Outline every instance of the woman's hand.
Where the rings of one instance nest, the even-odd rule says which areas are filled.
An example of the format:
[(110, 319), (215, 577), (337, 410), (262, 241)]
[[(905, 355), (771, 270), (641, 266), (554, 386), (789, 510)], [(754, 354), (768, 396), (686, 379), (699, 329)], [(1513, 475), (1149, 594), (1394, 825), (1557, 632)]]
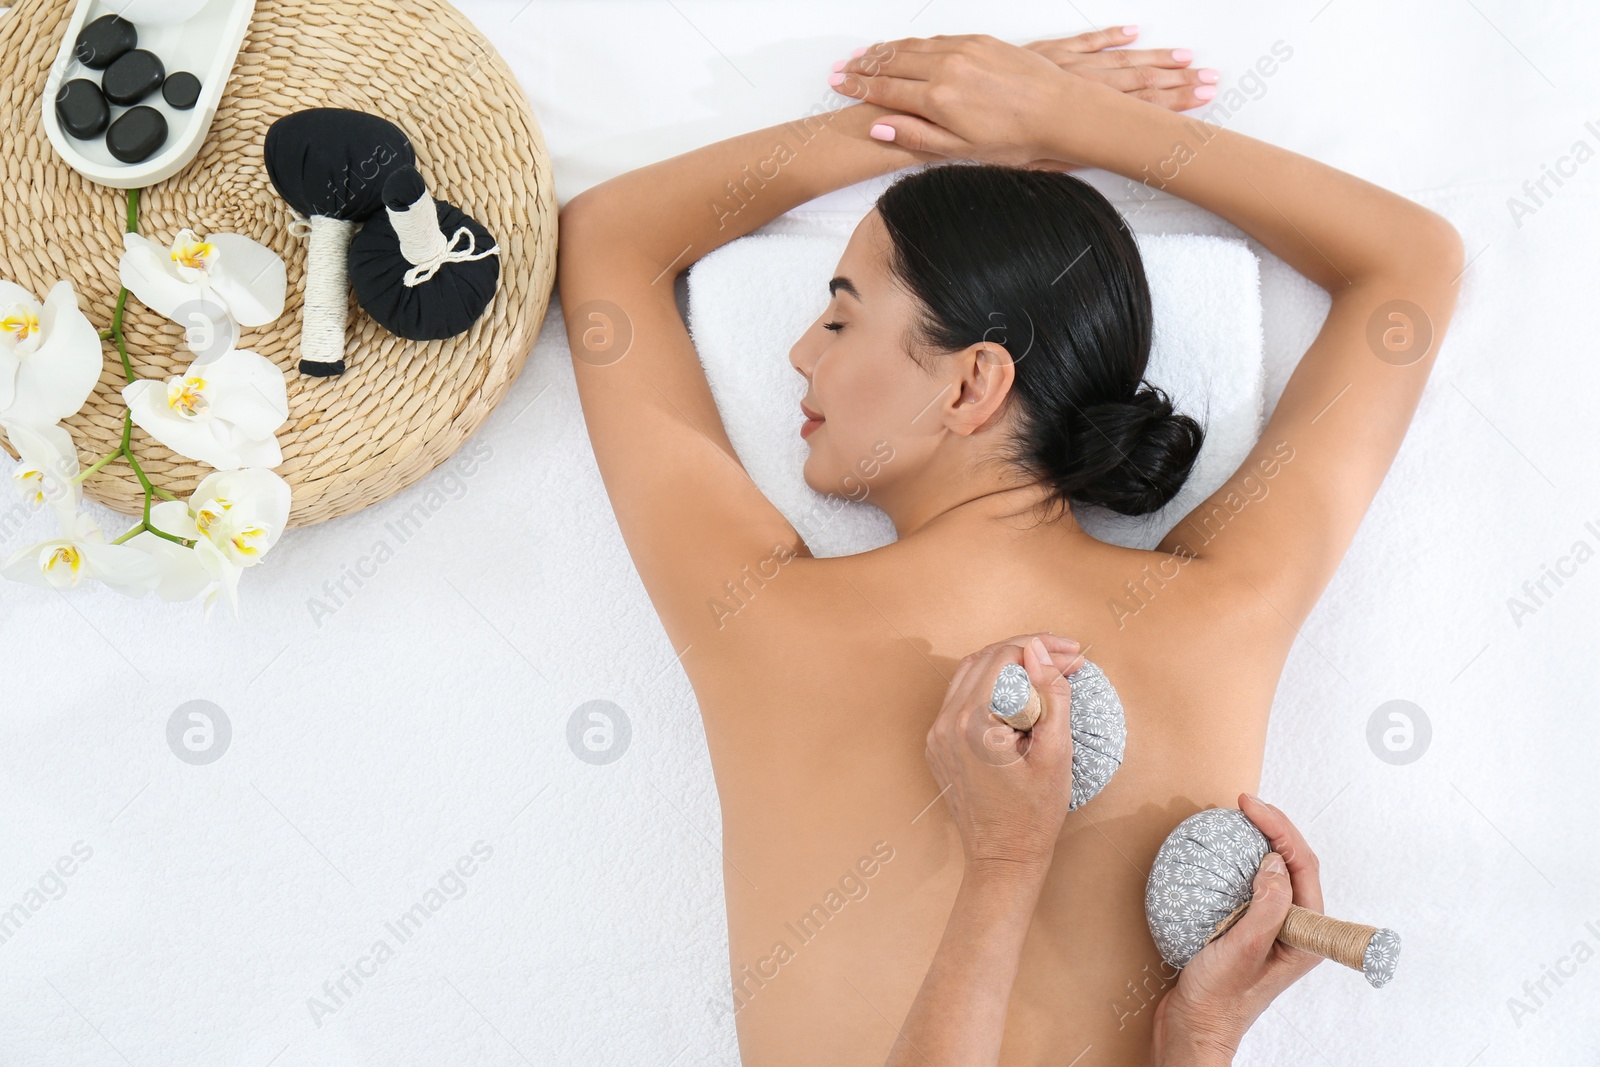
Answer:
[[(1047, 634), (1022, 635), (991, 645), (963, 659), (948, 688), (943, 707), (929, 731), (925, 756), (959, 829), (968, 870), (1017, 867), (1041, 873), (1047, 868), (1072, 795), (1071, 691), (1067, 676), (1082, 665), (1078, 642)], [(1043, 713), (1029, 733), (1017, 732), (987, 710), (997, 675), (1005, 663), (1021, 663), (1043, 702)]]
[(1043, 55), (1067, 72), (1173, 111), (1186, 111), (1203, 105), (1215, 96), (1219, 72), (1208, 68), (1190, 68), (1194, 53), (1187, 49), (1126, 49), (1118, 46), (1130, 44), (1137, 37), (1138, 27), (1113, 27), (1069, 37), (1035, 41), (1023, 46)]
[(1057, 158), (1042, 137), (1072, 107), (1083, 106), (1074, 89), (1116, 90), (1176, 111), (1198, 106), (1214, 94), (1215, 71), (1186, 69), (1193, 56), (1186, 50), (1112, 50), (1134, 38), (1119, 28), (1016, 46), (985, 35), (904, 39), (879, 44), (842, 64), (835, 87), (839, 93), (905, 113), (881, 118), (870, 135), (930, 155), (1018, 165), (1075, 166)]
[(1256, 876), (1251, 906), (1234, 926), (1197, 953), (1181, 973), (1177, 985), (1160, 1001), (1154, 1019), (1154, 1051), (1157, 1067), (1198, 1067), (1230, 1063), (1240, 1039), (1273, 999), (1317, 965), (1321, 958), (1275, 940), (1292, 903), (1319, 913), (1323, 905), (1316, 856), (1282, 811), (1249, 795), (1240, 794), (1240, 810), (1264, 833), (1272, 846)]

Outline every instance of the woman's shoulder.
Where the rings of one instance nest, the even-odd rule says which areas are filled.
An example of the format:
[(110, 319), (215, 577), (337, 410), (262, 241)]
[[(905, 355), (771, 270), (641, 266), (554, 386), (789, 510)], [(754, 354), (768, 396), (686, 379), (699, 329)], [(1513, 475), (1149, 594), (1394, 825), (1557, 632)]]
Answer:
[(1144, 618), (1156, 618), (1181, 629), (1220, 629), (1231, 632), (1259, 627), (1276, 618), (1282, 621), (1260, 589), (1235, 569), (1219, 565), (1215, 560), (1186, 550), (1136, 549), (1106, 545), (1096, 564), (1106, 579), (1106, 613), (1120, 630)]
[(1225, 653), (1280, 665), (1296, 633), (1260, 590), (1205, 558), (1158, 550), (1131, 549), (1098, 542), (1076, 553), (1054, 554), (1020, 546), (943, 555), (911, 540), (854, 555), (818, 558), (792, 551), (750, 562), (708, 591), (693, 632), (675, 636), (675, 644), (693, 643), (703, 671), (722, 672), (760, 664), (778, 673), (791, 669), (820, 672), (898, 643), (930, 657), (959, 657), (1010, 635), (1043, 630), (1161, 658), (1183, 672)]

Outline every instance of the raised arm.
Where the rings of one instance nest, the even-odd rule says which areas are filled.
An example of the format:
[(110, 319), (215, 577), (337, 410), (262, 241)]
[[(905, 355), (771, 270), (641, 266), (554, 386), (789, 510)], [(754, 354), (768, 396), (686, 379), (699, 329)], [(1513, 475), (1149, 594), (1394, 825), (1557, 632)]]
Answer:
[(1321, 329), (1296, 368), (1254, 449), (1230, 480), (1175, 527), (1159, 547), (1197, 555), (1229, 578), (1244, 578), (1298, 629), (1341, 561), (1405, 436), (1454, 309), (1462, 263), (1462, 243), (1444, 218), (1387, 190), (1299, 155), (1228, 130), (1217, 129), (1118, 99), (1108, 102), (1108, 118), (1120, 112), (1116, 136), (1096, 137), (1093, 163), (1133, 177), (1155, 174), (1154, 184), (1225, 217), (1331, 294), (1331, 306)]
[(888, 119), (898, 144), (941, 154), (1011, 161), (1014, 156), (1058, 158), (1103, 168), (1166, 190), (1223, 216), (1332, 294), (1332, 305), (1320, 333), (1291, 378), (1256, 448), (1227, 484), (1180, 523), (1160, 546), (1211, 561), (1200, 566), (1215, 576), (1246, 580), (1297, 628), (1328, 582), (1400, 447), (1453, 310), (1462, 262), (1462, 244), (1449, 222), (1409, 200), (1315, 161), (1231, 131), (1195, 122), (1039, 62), (1036, 53), (985, 36), (892, 41), (893, 57), (876, 74), (853, 77), (840, 90), (903, 113)]
[(559, 286), (580, 397), (599, 468), (631, 555), (674, 644), (682, 647), (718, 620), (704, 605), (747, 566), (806, 552), (797, 532), (756, 488), (734, 453), (674, 298), (674, 278), (704, 255), (794, 207), (827, 191), (911, 164), (916, 155), (869, 138), (866, 131), (881, 109), (850, 107), (743, 135), (619, 176), (572, 199), (560, 216)]

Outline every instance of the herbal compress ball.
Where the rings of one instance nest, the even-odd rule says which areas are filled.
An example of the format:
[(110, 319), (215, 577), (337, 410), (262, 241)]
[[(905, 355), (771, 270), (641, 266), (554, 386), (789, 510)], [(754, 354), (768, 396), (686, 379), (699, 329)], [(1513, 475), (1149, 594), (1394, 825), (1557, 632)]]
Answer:
[[(1122, 764), (1126, 740), (1125, 712), (1114, 687), (1096, 664), (1088, 661), (1067, 678), (1071, 689), (1071, 715), (1073, 788), (1070, 809), (1076, 809), (1099, 793)], [(993, 689), (989, 710), (1013, 728), (1024, 731), (1031, 729), (1042, 712), (1042, 702), (1030, 683), (1025, 668), (1013, 662), (1002, 666)]]
[[(1163, 959), (1174, 967), (1184, 967), (1209, 941), (1225, 932), (1244, 912), (1252, 898), (1254, 877), (1271, 846), (1264, 834), (1238, 809), (1214, 808), (1197, 813), (1179, 824), (1160, 847), (1147, 881), (1146, 914), (1151, 935)], [(1395, 931), (1337, 920), (1293, 904), (1277, 940), (1361, 971), (1373, 987), (1382, 986), (1394, 976), (1401, 943)]]
[(290, 114), (274, 123), (265, 137), (264, 156), (268, 176), (281, 197), (306, 220), (297, 232), (309, 235), (299, 370), (306, 375), (329, 376), (343, 373), (349, 286), (346, 257), (358, 226), (382, 209), (384, 184), (396, 170), (415, 164), (415, 151), (409, 137), (395, 124), (379, 117), (348, 109), (316, 108)]
[(389, 177), (384, 189), (385, 211), (372, 217), (353, 241), (349, 252), (351, 282), (361, 307), (384, 328), (405, 339), (424, 341), (452, 337), (467, 331), (481, 316), (496, 292), (500, 275), (499, 246), (485, 228), (454, 205), (433, 199), (417, 169), (403, 166)]

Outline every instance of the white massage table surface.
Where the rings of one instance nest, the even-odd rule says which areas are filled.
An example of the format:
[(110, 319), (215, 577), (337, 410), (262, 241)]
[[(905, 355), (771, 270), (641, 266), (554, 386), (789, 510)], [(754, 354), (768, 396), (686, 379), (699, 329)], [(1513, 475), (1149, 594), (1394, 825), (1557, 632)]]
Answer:
[[(196, 606), (1, 588), (0, 913), (24, 903), (22, 920), (0, 931), (0, 1062), (8, 1065), (237, 1064), (697, 1065), (735, 1063), (714, 787), (691, 692), (624, 553), (585, 433), (556, 311), (519, 382), (471, 445), (420, 485), (358, 515), (291, 534), (243, 584), (246, 624), (201, 626)], [(471, 0), (461, 5), (517, 69), (548, 135), (562, 199), (621, 170), (804, 111), (825, 97), (828, 64), (875, 38), (979, 31), (1019, 39), (1085, 30), (1084, 17), (1142, 24), (1148, 43), (1191, 47), (1231, 85), (1280, 39), (1294, 51), (1228, 123), (1423, 200), (1457, 222), (1471, 255), (1458, 316), (1409, 438), (1349, 554), (1289, 656), (1273, 714), (1262, 793), (1294, 815), (1321, 855), (1329, 909), (1396, 928), (1406, 937), (1399, 977), (1381, 992), (1329, 964), (1279, 999), (1246, 1041), (1240, 1064), (1514, 1065), (1591, 1063), (1600, 1039), (1596, 849), (1600, 563), (1585, 562), (1519, 621), (1506, 603), (1583, 542), (1600, 545), (1600, 479), (1594, 458), (1600, 162), (1589, 162), (1518, 226), (1505, 203), (1583, 140), (1596, 149), (1600, 13), (1576, 4), (1533, 10), (1507, 1), (1197, 5), (1164, 0), (1090, 9), (1028, 0), (1006, 4)], [(1263, 262), (1268, 408), (1318, 323), (1280, 265)], [(230, 751), (212, 766), (187, 766), (168, 751), (164, 724), (190, 699), (215, 701), (234, 725)], [(1367, 746), (1368, 716), (1396, 697), (1422, 706), (1434, 727), (1431, 748), (1409, 766), (1382, 763)], [(577, 760), (565, 740), (571, 710), (600, 697), (631, 714), (631, 748), (605, 767)], [(1141, 231), (1235, 233), (1185, 204), (1156, 204), (1137, 216)], [(4, 552), (52, 533), (43, 515), (0, 529)], [(47, 873), (80, 842), (91, 854), (56, 891)], [(427, 921), (403, 941), (387, 925), (420, 902)], [(862, 210), (862, 193), (849, 189), (823, 206)], [(394, 554), (378, 567), (362, 562), (383, 539)], [(312, 597), (338, 610), (314, 619)]]

